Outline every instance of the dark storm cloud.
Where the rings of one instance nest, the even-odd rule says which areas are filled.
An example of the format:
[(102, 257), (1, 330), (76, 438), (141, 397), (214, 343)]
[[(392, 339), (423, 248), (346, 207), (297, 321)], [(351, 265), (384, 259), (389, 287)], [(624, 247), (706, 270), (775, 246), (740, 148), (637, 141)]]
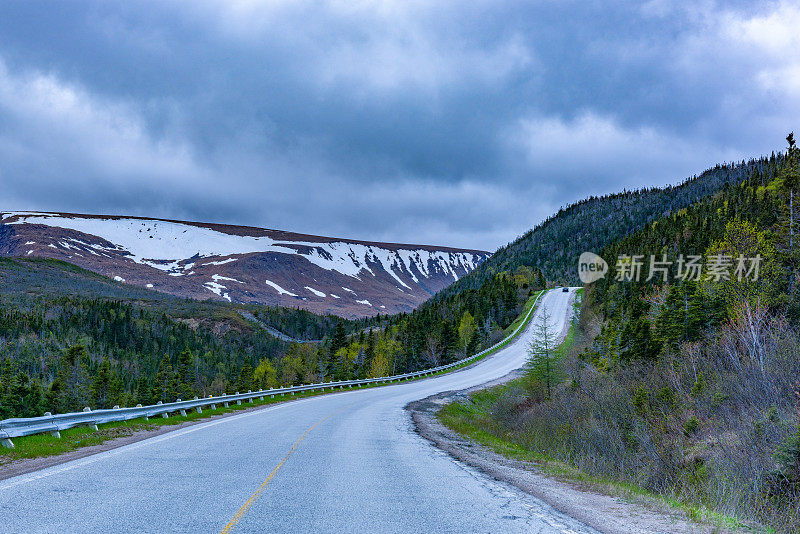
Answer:
[(495, 249), (563, 205), (584, 196), (640, 186), (675, 182), (716, 163), (776, 150), (800, 112), (799, 10), (790, 3), (714, 4), (571, 2), (485, 2), (481, 3), (241, 1), (168, 3), (6, 2), (0, 9), (0, 178), (3, 208), (123, 213), (260, 225), (320, 234), (409, 242), (427, 242)]

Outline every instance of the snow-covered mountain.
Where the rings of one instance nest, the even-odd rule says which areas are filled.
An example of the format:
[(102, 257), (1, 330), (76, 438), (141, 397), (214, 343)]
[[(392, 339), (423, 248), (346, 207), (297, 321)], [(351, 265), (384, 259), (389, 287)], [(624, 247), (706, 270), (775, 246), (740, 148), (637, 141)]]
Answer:
[(313, 236), (260, 228), (130, 217), (30, 212), (0, 212), (0, 255), (43, 257), (61, 259), (128, 284), (133, 284), (176, 295), (201, 299), (214, 298), (237, 302), (299, 307), (318, 313), (332, 313), (348, 317), (357, 317), (411, 310), (438, 291), (472, 270), (489, 256), (488, 252), (428, 246), (377, 243)]

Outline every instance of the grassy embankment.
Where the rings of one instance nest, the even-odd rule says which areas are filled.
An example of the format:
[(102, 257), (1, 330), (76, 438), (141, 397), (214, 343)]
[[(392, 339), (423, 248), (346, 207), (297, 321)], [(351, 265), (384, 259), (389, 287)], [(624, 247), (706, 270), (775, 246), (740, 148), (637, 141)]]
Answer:
[[(505, 412), (508, 398), (532, 398), (528, 393), (533, 388), (528, 377), (523, 377), (502, 385), (479, 391), (471, 395), (469, 401), (449, 403), (437, 414), (442, 423), (458, 433), (488, 447), (499, 454), (526, 462), (532, 462), (545, 474), (605, 493), (660, 509), (668, 509), (685, 513), (689, 519), (728, 529), (745, 527), (744, 522), (706, 507), (703, 503), (654, 493), (637, 484), (615, 478), (590, 474), (563, 460), (565, 456), (564, 444), (559, 442), (558, 436), (551, 440), (540, 440), (526, 434), (526, 428), (514, 428)], [(580, 337), (577, 316), (581, 307), (576, 299), (575, 307), (576, 315), (564, 340), (556, 349), (556, 359), (563, 364), (574, 349)], [(566, 388), (568, 383), (560, 386)]]

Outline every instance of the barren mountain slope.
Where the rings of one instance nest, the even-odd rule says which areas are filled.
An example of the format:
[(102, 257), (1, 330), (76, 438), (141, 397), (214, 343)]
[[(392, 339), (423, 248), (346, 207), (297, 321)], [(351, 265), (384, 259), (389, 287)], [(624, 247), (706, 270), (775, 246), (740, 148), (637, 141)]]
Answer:
[(181, 296), (201, 299), (214, 298), (238, 302), (300, 307), (316, 313), (334, 313), (348, 318), (411, 310), (430, 296), (471, 271), (489, 256), (487, 252), (418, 245), (377, 243), (306, 235), (260, 228), (130, 217), (28, 212), (0, 212), (0, 256), (34, 256), (60, 259), (113, 278), (118, 281)]

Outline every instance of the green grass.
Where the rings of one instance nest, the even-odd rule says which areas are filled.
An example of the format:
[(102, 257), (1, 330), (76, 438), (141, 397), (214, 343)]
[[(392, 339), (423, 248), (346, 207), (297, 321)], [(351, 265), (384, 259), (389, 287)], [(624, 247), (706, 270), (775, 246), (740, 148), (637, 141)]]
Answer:
[[(160, 416), (150, 418), (148, 422), (142, 418), (126, 421), (108, 423), (99, 425), (99, 430), (95, 431), (89, 427), (75, 427), (61, 432), (61, 438), (54, 437), (49, 434), (42, 434), (13, 438), (14, 449), (0, 448), (0, 466), (19, 459), (53, 456), (76, 450), (83, 447), (98, 445), (112, 439), (129, 436), (139, 431), (159, 429), (159, 427), (175, 425), (189, 421), (193, 421), (257, 406), (262, 406), (294, 399), (332, 393), (328, 390), (296, 393), (292, 395), (286, 394), (273, 398), (265, 397), (264, 401), (243, 402), (242, 405), (231, 404), (229, 408), (219, 407), (213, 410), (204, 406), (202, 414), (195, 411), (187, 412), (187, 416), (171, 415), (167, 419)], [(455, 371), (487, 357), (506, 345), (514, 338), (508, 338), (502, 345), (473, 361), (467, 362), (453, 368), (434, 373), (429, 376), (437, 376)], [(530, 297), (526, 303), (521, 314), (506, 331), (510, 333), (522, 322), (540, 292)], [(351, 388), (351, 390), (378, 387), (384, 384), (370, 384)], [(418, 377), (407, 381), (417, 380), (428, 377)]]
[[(504, 330), (504, 336), (510, 336), (514, 331), (522, 322), (538, 296), (545, 292), (543, 291), (539, 291), (529, 297), (524, 306), (522, 311), (518, 317)], [(528, 323), (530, 319), (529, 317)]]
[[(554, 351), (557, 358), (562, 358), (566, 356), (576, 343), (578, 330), (577, 325), (577, 318), (580, 312), (580, 305), (579, 300), (577, 297), (573, 302), (573, 319), (566, 335), (563, 341)], [(576, 291), (576, 295), (582, 297), (583, 292), (583, 288)]]

